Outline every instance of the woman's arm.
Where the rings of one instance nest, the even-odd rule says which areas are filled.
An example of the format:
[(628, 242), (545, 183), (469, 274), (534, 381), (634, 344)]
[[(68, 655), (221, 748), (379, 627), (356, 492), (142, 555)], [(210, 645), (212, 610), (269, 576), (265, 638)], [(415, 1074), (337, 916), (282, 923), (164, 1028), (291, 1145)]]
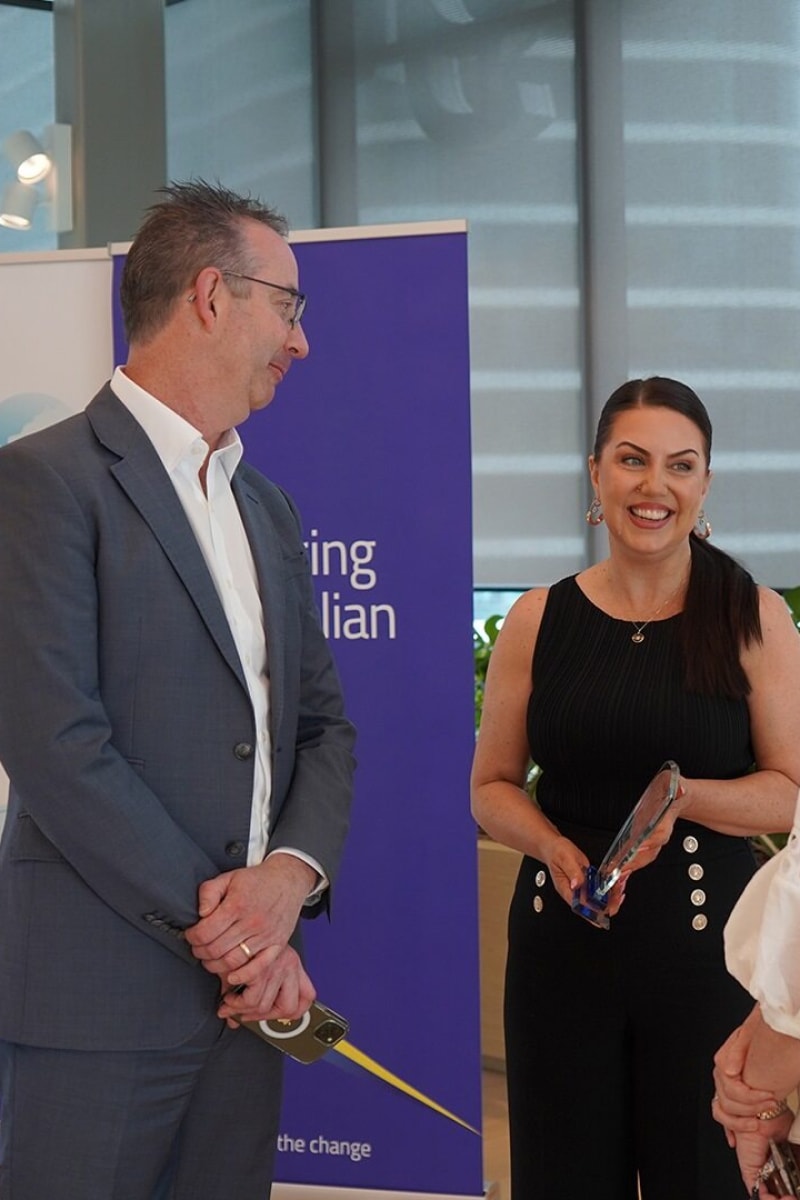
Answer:
[(555, 886), (564, 900), (571, 903), (573, 891), (583, 880), (588, 858), (548, 820), (524, 789), (529, 753), (526, 723), (528, 703), (532, 688), (531, 663), (547, 595), (546, 589), (535, 589), (522, 596), (511, 609), (503, 624), (491, 656), (487, 675), (482, 718), (473, 766), (471, 784), (472, 812), (479, 825), (495, 840), (547, 863)]
[(752, 1088), (771, 1092), (778, 1099), (783, 1099), (796, 1088), (800, 1079), (800, 1039), (779, 1032), (765, 1023), (758, 1008), (753, 1021), (752, 1034), (742, 1073), (743, 1081)]
[(800, 780), (800, 704), (798, 700), (798, 686), (800, 682), (800, 635), (782, 598), (769, 588), (759, 588), (760, 612), (763, 640), (748, 647), (741, 658), (752, 688), (748, 701), (752, 739), (757, 771), (735, 780), (683, 779), (686, 793), (679, 815), (724, 833), (741, 836), (763, 833), (787, 831), (791, 828)]

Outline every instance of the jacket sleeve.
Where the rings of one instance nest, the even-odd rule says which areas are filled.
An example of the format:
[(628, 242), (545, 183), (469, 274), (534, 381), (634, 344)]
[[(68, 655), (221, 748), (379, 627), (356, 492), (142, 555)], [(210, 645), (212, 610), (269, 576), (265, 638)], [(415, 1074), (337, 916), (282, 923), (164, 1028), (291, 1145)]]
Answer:
[[(287, 671), (297, 671), (298, 704), (296, 726), (279, 734), (279, 743), (283, 742), (287, 731), (293, 740), (289, 749), (291, 769), (285, 788), (278, 787), (273, 795), (273, 821), (268, 850), (284, 848), (303, 851), (320, 864), (332, 886), (337, 876), (349, 823), (353, 781), (355, 729), (345, 715), (342, 689), (336, 666), (321, 627), (308, 560), (301, 541), (300, 520), (294, 504), (285, 493), (274, 487), (271, 509), (279, 534), (291, 579), (287, 581), (299, 611), (300, 651), (297, 662), (287, 664)], [(302, 912), (310, 918), (330, 909), (330, 887)], [(280, 756), (286, 754), (287, 746), (279, 744)]]

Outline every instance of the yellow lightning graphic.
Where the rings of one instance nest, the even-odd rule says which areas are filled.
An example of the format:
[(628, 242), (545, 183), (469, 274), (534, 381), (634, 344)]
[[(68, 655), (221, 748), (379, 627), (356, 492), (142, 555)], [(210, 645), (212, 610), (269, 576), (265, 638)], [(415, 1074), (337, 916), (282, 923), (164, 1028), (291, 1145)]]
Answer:
[(409, 1096), (415, 1099), (469, 1131), (480, 1136), (479, 1131), (465, 1121), (389, 1071), (343, 1038), (331, 1048), (339, 1054)]

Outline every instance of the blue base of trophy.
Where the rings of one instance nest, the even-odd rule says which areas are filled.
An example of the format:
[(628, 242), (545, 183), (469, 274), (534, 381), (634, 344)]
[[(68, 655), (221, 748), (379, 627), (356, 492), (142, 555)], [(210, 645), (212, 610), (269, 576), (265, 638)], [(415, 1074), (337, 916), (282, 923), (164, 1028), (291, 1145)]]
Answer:
[(604, 911), (609, 901), (604, 891), (600, 891), (603, 882), (596, 867), (587, 866), (584, 884), (579, 888), (575, 889), (571, 907), (573, 912), (600, 928), (610, 930), (610, 919)]

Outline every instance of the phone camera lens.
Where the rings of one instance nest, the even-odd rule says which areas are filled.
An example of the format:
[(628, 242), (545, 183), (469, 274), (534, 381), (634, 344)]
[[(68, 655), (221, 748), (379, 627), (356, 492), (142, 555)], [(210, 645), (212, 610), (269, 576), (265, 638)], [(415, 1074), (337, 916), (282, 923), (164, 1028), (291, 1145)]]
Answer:
[(314, 1036), (317, 1040), (326, 1045), (332, 1045), (339, 1041), (344, 1031), (339, 1023), (332, 1020), (325, 1020), (314, 1032)]

